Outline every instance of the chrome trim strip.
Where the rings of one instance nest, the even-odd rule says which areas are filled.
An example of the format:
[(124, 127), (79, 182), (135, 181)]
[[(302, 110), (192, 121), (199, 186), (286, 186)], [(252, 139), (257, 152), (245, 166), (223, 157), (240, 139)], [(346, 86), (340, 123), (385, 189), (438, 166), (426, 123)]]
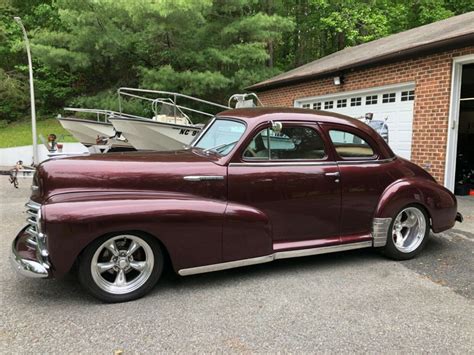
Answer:
[(274, 259), (281, 259), (299, 257), (337, 252), (350, 250), (363, 248), (372, 246), (372, 241), (366, 241), (362, 242), (352, 243), (347, 244), (343, 244), (317, 248), (288, 251), (278, 252), (274, 254)]
[(229, 166), (242, 167), (253, 167), (264, 166), (268, 167), (277, 166), (335, 166), (337, 165), (335, 161), (327, 162), (277, 162), (267, 161), (264, 161), (260, 162), (230, 163)]
[(234, 261), (208, 265), (191, 268), (182, 269), (178, 271), (179, 275), (186, 276), (195, 274), (211, 272), (229, 269), (239, 267), (265, 263), (273, 261), (273, 254), (265, 256), (247, 259), (238, 260)]
[(26, 207), (31, 208), (37, 210), (39, 210), (41, 206), (40, 204), (30, 200), (30, 201), (25, 204)]
[(211, 181), (220, 180), (224, 180), (224, 176), (184, 176), (183, 179), (187, 181), (194, 181), (192, 182), (199, 181)]
[(371, 241), (362, 242), (338, 245), (307, 249), (303, 249), (279, 252), (264, 256), (221, 263), (189, 268), (181, 269), (177, 272), (182, 276), (186, 276), (195, 274), (211, 272), (252, 265), (271, 262), (273, 260), (322, 254), (364, 248), (373, 246)]
[(364, 160), (342, 161), (325, 161), (321, 162), (307, 161), (278, 162), (278, 161), (258, 161), (252, 162), (248, 161), (240, 163), (229, 163), (229, 166), (240, 167), (253, 167), (264, 166), (268, 167), (277, 166), (332, 166), (341, 165), (376, 164), (384, 164), (392, 161), (396, 159), (396, 156), (388, 159), (378, 160)]
[(364, 164), (375, 164), (375, 163), (379, 164), (383, 164), (388, 163), (393, 161), (397, 158), (395, 155), (394, 157), (386, 159), (378, 160), (353, 160), (337, 161), (337, 164), (340, 165), (345, 165)]
[(373, 237), (373, 246), (376, 247), (382, 247), (386, 245), (387, 241), (387, 236), (390, 225), (391, 224), (392, 218), (374, 218), (373, 223), (372, 233)]
[(36, 238), (39, 236), (38, 231), (37, 233), (34, 229), (33, 230), (30, 226), (25, 232)]
[(189, 146), (190, 147), (195, 147), (196, 145), (204, 134), (206, 133), (216, 120), (218, 118), (214, 117), (209, 121), (209, 122), (198, 134), (194, 139)]

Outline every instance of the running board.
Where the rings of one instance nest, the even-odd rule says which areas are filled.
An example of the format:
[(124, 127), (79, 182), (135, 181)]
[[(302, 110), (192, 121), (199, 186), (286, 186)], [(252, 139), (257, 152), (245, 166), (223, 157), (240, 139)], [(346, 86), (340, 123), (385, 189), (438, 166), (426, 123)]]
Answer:
[(372, 247), (372, 241), (366, 241), (354, 243), (346, 244), (315, 248), (277, 252), (269, 255), (252, 258), (233, 261), (196, 267), (178, 270), (178, 274), (182, 276), (211, 272), (246, 266), (271, 262), (274, 260), (299, 257), (337, 252), (363, 248)]

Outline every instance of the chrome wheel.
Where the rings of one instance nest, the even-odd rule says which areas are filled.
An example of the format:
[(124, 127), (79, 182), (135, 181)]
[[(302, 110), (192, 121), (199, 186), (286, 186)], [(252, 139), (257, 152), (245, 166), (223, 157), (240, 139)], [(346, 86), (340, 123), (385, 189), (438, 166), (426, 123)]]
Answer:
[(117, 295), (131, 293), (144, 285), (152, 273), (155, 261), (152, 249), (148, 243), (140, 237), (132, 235), (120, 235), (109, 239), (98, 247), (94, 254), (90, 265), (92, 278), (98, 287), (108, 293)]
[(410, 253), (417, 249), (422, 243), (426, 233), (427, 224), (424, 213), (419, 209), (415, 207), (407, 207), (398, 214), (393, 224), (392, 231), (392, 237), (393, 243), (396, 249), (403, 253)]

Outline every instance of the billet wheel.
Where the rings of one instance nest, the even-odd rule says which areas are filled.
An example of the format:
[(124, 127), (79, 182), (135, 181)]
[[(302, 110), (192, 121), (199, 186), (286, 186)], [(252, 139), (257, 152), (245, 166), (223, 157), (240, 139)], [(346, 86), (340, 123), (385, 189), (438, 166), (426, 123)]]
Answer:
[(132, 300), (143, 296), (155, 285), (161, 274), (163, 267), (163, 255), (159, 243), (154, 239), (146, 235), (131, 234), (127, 233), (103, 237), (94, 242), (86, 248), (79, 261), (79, 278), (83, 286), (96, 297), (107, 302), (122, 302)]
[(399, 260), (404, 260), (412, 258), (420, 252), (426, 243), (429, 235), (429, 228), (428, 217), (425, 211), (420, 207), (416, 205), (409, 205), (400, 210), (393, 220), (388, 231), (387, 239), (387, 243), (384, 249), (384, 253), (391, 258)]

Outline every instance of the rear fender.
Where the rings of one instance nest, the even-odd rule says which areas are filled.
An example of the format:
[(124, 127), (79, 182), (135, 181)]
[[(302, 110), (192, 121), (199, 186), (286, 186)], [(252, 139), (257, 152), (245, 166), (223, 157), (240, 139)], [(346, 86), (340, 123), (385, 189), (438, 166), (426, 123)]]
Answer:
[(454, 225), (457, 211), (457, 203), (454, 195), (447, 189), (433, 181), (422, 178), (409, 178), (396, 181), (387, 187), (380, 198), (375, 214), (375, 222), (379, 219), (393, 219), (402, 208), (410, 204), (417, 204), (423, 206), (430, 217), (432, 230), (437, 233), (450, 228)]

